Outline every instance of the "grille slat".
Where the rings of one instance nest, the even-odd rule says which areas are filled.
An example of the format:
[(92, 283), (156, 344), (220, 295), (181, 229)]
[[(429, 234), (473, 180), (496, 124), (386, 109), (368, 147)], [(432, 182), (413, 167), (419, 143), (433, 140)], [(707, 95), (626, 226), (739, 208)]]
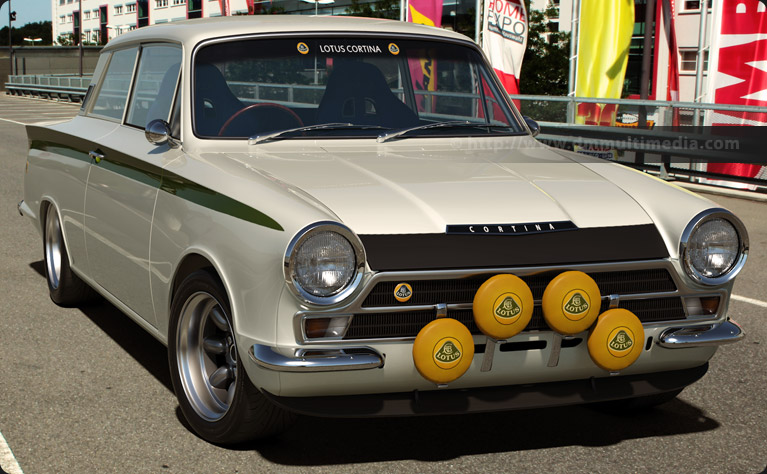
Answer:
[[(378, 283), (370, 292), (363, 303), (362, 307), (405, 306), (444, 303), (448, 304), (471, 303), (476, 292), (483, 282), (495, 274), (491, 273), (477, 277), (456, 279), (404, 281), (410, 284), (413, 290), (413, 295), (409, 301), (400, 304), (394, 297), (394, 288), (401, 281), (387, 281)], [(676, 287), (667, 269), (655, 269), (602, 272), (590, 274), (599, 287), (602, 295), (617, 294), (623, 295), (675, 291)], [(540, 300), (547, 285), (559, 272), (547, 272), (541, 274), (521, 277), (529, 286), (535, 300)]]
[[(415, 311), (408, 310), (408, 306), (418, 305), (451, 304), (471, 304), (480, 285), (494, 274), (488, 274), (475, 277), (443, 280), (401, 280), (410, 284), (414, 294), (408, 302), (399, 304), (394, 297), (394, 287), (402, 281), (386, 281), (378, 283), (370, 292), (363, 303), (363, 307), (402, 307), (402, 312), (363, 313), (355, 314), (344, 339), (408, 338), (413, 337), (427, 324), (437, 318), (434, 310)], [(617, 294), (622, 296), (643, 293), (674, 292), (677, 288), (667, 269), (651, 269), (602, 272), (589, 274), (597, 283), (603, 296)], [(621, 300), (619, 306), (635, 313), (643, 323), (648, 322), (678, 320), (686, 318), (680, 297), (659, 297), (639, 300)], [(541, 299), (546, 286), (559, 272), (547, 272), (535, 275), (520, 277), (530, 286), (535, 300)], [(448, 316), (465, 324), (472, 334), (481, 334), (473, 319), (472, 309), (449, 310)], [(531, 321), (525, 330), (550, 330), (545, 322), (540, 305), (535, 305)], [(608, 310), (608, 300), (602, 300), (601, 311)]]

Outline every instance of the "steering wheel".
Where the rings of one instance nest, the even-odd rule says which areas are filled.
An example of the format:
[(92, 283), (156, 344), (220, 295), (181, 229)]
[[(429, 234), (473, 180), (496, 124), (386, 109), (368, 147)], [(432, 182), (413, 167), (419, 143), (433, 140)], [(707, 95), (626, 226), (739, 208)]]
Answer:
[(251, 110), (258, 108), (263, 108), (268, 107), (277, 109), (287, 114), (296, 121), (298, 127), (302, 127), (304, 124), (300, 117), (291, 109), (282, 105), (274, 103), (256, 103), (247, 106), (239, 110), (232, 115), (227, 120), (222, 126), (218, 133), (218, 136), (222, 136), (227, 128), (232, 122), (243, 114)]

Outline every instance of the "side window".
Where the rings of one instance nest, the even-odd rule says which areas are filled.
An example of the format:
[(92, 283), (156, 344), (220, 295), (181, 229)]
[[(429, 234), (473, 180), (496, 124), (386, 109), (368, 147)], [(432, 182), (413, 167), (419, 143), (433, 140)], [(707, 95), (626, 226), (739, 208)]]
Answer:
[(93, 74), (84, 99), (81, 106), (80, 114), (83, 114), (87, 109), (93, 96), (93, 92), (101, 77), (108, 62), (111, 53), (100, 54), (99, 59)]
[(179, 74), (182, 53), (179, 47), (167, 45), (150, 45), (142, 48), (140, 58), (138, 71), (130, 102), (126, 124), (143, 128), (151, 121), (158, 118), (168, 122)]
[(118, 51), (113, 53), (102, 82), (92, 110), (91, 114), (119, 120), (121, 120), (123, 115), (129, 90), (137, 52), (137, 48), (132, 48), (124, 50)]

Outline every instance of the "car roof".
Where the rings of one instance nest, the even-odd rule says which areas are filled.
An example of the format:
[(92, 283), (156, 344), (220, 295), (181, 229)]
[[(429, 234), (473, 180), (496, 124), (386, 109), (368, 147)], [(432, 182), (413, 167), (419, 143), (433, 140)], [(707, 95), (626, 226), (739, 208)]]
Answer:
[(177, 21), (144, 27), (121, 35), (111, 40), (104, 49), (106, 51), (137, 42), (164, 41), (172, 41), (190, 45), (194, 45), (206, 39), (254, 34), (273, 33), (297, 33), (336, 32), (417, 35), (426, 35), (456, 40), (471, 41), (468, 37), (448, 30), (393, 20), (342, 16), (271, 15), (241, 15), (229, 17), (218, 17)]

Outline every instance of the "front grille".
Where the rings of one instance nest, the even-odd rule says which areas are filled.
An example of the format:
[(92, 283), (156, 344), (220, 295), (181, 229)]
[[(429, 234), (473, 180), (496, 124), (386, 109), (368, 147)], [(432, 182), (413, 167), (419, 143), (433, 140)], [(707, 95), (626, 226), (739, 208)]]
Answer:
[[(436, 319), (435, 311), (431, 310), (423, 311), (409, 311), (390, 313), (367, 313), (355, 314), (349, 327), (344, 339), (408, 338), (415, 337), (422, 328), (430, 322)], [(666, 297), (638, 300), (621, 301), (619, 307), (631, 311), (644, 323), (685, 319), (686, 318), (680, 297)], [(461, 322), (469, 329), (472, 334), (481, 334), (473, 319), (472, 309), (449, 311), (447, 316)], [(543, 317), (541, 305), (536, 305), (530, 322), (524, 331), (543, 330), (550, 330)], [(609, 302), (604, 300), (600, 312), (606, 311), (609, 306)]]
[[(414, 338), (424, 326), (437, 318), (434, 310), (409, 310), (408, 305), (471, 304), (480, 285), (494, 274), (489, 273), (481, 276), (441, 280), (403, 280), (379, 282), (369, 293), (361, 306), (368, 308), (383, 307), (399, 307), (402, 311), (359, 313), (354, 315), (344, 339)], [(677, 291), (676, 286), (667, 269), (651, 269), (599, 272), (590, 274), (599, 287), (602, 295), (627, 295)], [(619, 307), (631, 310), (643, 323), (686, 319), (681, 297), (665, 297), (619, 301)], [(535, 300), (539, 302), (547, 285), (559, 272), (546, 272), (539, 274), (521, 277), (531, 289)], [(474, 334), (481, 334), (473, 319), (473, 312), (469, 309), (450, 309), (446, 315), (463, 323)], [(532, 318), (525, 331), (550, 330), (543, 317), (541, 305), (537, 304), (534, 308)], [(398, 303), (394, 297), (394, 287), (401, 282), (408, 282), (414, 291), (411, 299), (405, 303)], [(610, 303), (604, 298), (600, 311), (606, 311)]]
[[(363, 307), (430, 305), (441, 303), (451, 304), (472, 303), (474, 296), (481, 284), (496, 273), (491, 273), (477, 277), (441, 280), (389, 281), (380, 282), (372, 289), (363, 302)], [(589, 274), (597, 284), (603, 296), (614, 294), (624, 295), (676, 291), (676, 286), (668, 271), (664, 268), (653, 269), (601, 272)], [(540, 274), (520, 277), (529, 285), (535, 300), (540, 300), (548, 283), (561, 272), (547, 272)], [(394, 287), (402, 281), (411, 284), (413, 296), (405, 303), (399, 303), (394, 296)]]

